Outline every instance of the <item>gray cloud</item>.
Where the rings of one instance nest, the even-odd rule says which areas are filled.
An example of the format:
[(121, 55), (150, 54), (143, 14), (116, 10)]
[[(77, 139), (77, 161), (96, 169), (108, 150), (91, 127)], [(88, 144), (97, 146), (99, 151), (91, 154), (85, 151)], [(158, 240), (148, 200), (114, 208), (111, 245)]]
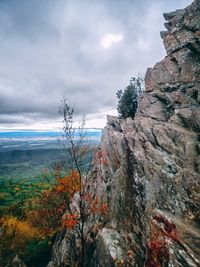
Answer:
[[(155, 0), (150, 1), (144, 0), (139, 1), (133, 0), (108, 0), (96, 1), (88, 0), (84, 1), (60, 0), (19, 0), (0, 0), (0, 119), (0, 127), (21, 124), (25, 127), (35, 121), (42, 120), (52, 121), (57, 119), (60, 101), (64, 95), (71, 103), (75, 103), (80, 114), (85, 113), (92, 118), (101, 116), (100, 112), (114, 109), (116, 104), (115, 93), (118, 89), (125, 87), (131, 77), (139, 73), (144, 73), (147, 67), (152, 65), (162, 58), (164, 54), (164, 49), (159, 34), (163, 27), (162, 13), (184, 7), (192, 1), (186, 0), (173, 1)], [(110, 33), (123, 36), (123, 40), (107, 49), (101, 47), (101, 40), (104, 35)]]

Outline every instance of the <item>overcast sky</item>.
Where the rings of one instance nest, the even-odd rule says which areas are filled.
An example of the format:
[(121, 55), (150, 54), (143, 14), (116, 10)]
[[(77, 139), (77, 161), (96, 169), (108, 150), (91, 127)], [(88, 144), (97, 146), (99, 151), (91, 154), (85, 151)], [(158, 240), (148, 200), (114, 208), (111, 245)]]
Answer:
[(59, 125), (61, 118), (58, 113), (60, 102), (63, 97), (67, 98), (71, 104), (75, 104), (77, 112), (87, 116), (88, 127), (101, 127), (105, 125), (106, 114), (114, 114), (116, 103), (115, 91), (126, 87), (131, 77), (141, 73), (145, 73), (147, 67), (152, 66), (166, 55), (159, 32), (164, 29), (163, 25), (164, 21), (162, 13), (186, 7), (192, 0), (81, 0), (0, 0), (0, 129), (56, 129)]

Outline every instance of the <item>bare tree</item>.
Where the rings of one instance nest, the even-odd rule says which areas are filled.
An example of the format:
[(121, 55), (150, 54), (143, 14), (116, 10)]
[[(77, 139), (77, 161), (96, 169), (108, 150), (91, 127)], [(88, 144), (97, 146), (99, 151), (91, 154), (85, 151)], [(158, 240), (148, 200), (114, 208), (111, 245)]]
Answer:
[(63, 99), (59, 111), (63, 118), (63, 133), (60, 142), (65, 147), (68, 154), (68, 173), (70, 174), (62, 178), (60, 173), (58, 173), (58, 191), (60, 190), (65, 191), (68, 195), (69, 203), (66, 212), (63, 216), (62, 224), (72, 233), (70, 236), (70, 245), (74, 258), (73, 260), (75, 264), (81, 267), (86, 266), (86, 246), (92, 243), (97, 232), (98, 226), (100, 225), (100, 221), (105, 223), (105, 217), (107, 210), (107, 205), (101, 201), (96, 192), (92, 191), (91, 188), (92, 181), (90, 175), (92, 154), (94, 149), (90, 147), (88, 138), (87, 137), (87, 131), (85, 127), (85, 116), (82, 117), (78, 124), (78, 127), (74, 127), (75, 123), (74, 119), (75, 117), (75, 109), (69, 105), (65, 99)]

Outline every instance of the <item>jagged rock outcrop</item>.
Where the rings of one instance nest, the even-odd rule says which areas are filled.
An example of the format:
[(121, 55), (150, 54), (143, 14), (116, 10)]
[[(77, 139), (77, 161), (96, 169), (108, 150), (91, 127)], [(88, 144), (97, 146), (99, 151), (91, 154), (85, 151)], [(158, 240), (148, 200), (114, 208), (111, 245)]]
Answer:
[[(196, 0), (188, 8), (164, 14), (166, 31), (161, 33), (167, 53), (166, 57), (152, 68), (147, 69), (145, 80), (145, 91), (141, 99), (139, 108), (134, 119), (121, 120), (115, 117), (108, 116), (108, 121), (103, 133), (100, 148), (107, 160), (103, 166), (94, 165), (93, 176), (94, 182), (106, 192), (109, 205), (109, 222), (104, 228), (99, 230), (96, 240), (96, 249), (94, 256), (93, 266), (107, 267), (114, 266), (200, 266), (200, 233), (198, 229), (200, 222), (200, 1)], [(101, 168), (101, 177), (95, 176), (95, 168)], [(58, 251), (60, 245), (56, 243), (54, 251)]]

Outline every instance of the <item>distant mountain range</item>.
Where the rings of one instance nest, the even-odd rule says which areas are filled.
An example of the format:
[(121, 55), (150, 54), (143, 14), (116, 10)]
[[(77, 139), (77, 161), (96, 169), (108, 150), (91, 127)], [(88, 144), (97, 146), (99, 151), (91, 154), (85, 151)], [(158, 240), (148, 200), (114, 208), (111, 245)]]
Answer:
[[(58, 148), (59, 146), (59, 140), (61, 137), (63, 133), (62, 132), (48, 131), (3, 131), (1, 132), (0, 133), (0, 151), (20, 150), (33, 149), (41, 149)], [(86, 134), (89, 141), (89, 142), (94, 143), (98, 143), (100, 140), (102, 132), (102, 129), (86, 129)], [(75, 133), (76, 134), (78, 139), (78, 132), (75, 132)]]

